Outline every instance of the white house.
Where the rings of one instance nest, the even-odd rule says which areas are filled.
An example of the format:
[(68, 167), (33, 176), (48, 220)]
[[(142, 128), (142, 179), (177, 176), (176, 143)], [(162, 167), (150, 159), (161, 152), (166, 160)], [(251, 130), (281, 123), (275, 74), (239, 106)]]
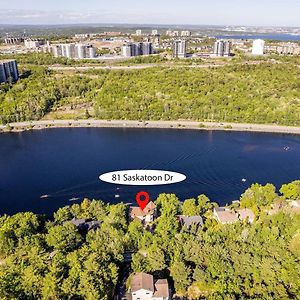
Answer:
[(154, 282), (153, 276), (149, 274), (141, 272), (142, 273), (137, 273), (132, 277), (131, 282), (130, 293), (131, 291), (132, 300), (169, 300), (169, 288), (168, 284), (167, 279), (160, 279)]

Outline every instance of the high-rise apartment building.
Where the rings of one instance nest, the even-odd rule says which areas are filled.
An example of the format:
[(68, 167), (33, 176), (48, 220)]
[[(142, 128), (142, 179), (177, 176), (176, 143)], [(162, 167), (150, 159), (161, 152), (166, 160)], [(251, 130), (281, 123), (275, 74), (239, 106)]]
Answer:
[(19, 77), (19, 75), (16, 60), (0, 60), (0, 83), (7, 82), (10, 80), (15, 81), (17, 81)]
[(10, 37), (6, 37), (4, 40), (5, 44), (19, 44), (25, 41), (24, 40), (23, 38)]
[(153, 54), (152, 43), (150, 42), (145, 42), (143, 43), (142, 43), (141, 47), (142, 51), (142, 55), (149, 55)]
[(258, 39), (253, 41), (252, 54), (255, 55), (264, 55), (264, 53), (265, 41), (261, 39)]
[(187, 45), (186, 40), (175, 40), (173, 46), (173, 57), (178, 58), (185, 58), (187, 55)]
[(151, 42), (144, 42), (142, 43), (131, 43), (127, 44), (122, 47), (122, 54), (124, 57), (128, 57), (144, 55), (150, 55), (154, 53), (153, 48), (153, 46)]
[(137, 36), (141, 36), (142, 34), (142, 30), (138, 29), (137, 31), (136, 29), (136, 34)]
[(82, 44), (57, 44), (59, 45), (55, 45), (51, 46), (51, 51), (55, 57), (64, 57), (72, 59), (77, 59), (94, 58), (96, 55), (96, 50), (92, 45)]
[(158, 30), (154, 29), (156, 30), (152, 30), (152, 35), (158, 35)]
[(25, 48), (30, 49), (35, 49), (41, 47), (43, 44), (44, 46), (45, 41), (43, 40), (38, 40), (26, 39), (24, 42), (24, 44)]
[(214, 54), (217, 56), (221, 57), (226, 56), (230, 56), (231, 52), (231, 43), (229, 41), (217, 40), (214, 45)]

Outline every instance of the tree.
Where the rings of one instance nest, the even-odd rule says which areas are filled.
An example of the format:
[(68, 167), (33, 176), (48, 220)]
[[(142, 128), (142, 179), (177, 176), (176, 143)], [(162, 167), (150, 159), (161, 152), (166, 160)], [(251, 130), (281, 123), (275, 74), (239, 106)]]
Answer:
[(173, 277), (175, 289), (177, 294), (182, 295), (186, 295), (188, 287), (189, 287), (191, 283), (191, 279), (190, 277), (191, 273), (191, 269), (185, 265), (186, 264), (182, 261), (174, 261), (172, 265), (170, 267), (170, 275)]
[(186, 216), (194, 216), (199, 215), (200, 212), (195, 199), (188, 199), (184, 201), (182, 205), (182, 214)]
[(75, 225), (70, 222), (66, 222), (62, 225), (57, 225), (50, 228), (47, 235), (46, 236), (46, 240), (49, 246), (53, 247), (54, 249), (64, 251), (68, 251), (74, 249), (79, 245), (82, 240), (82, 238), (77, 229)]
[(242, 209), (243, 208), (250, 208), (257, 212), (261, 211), (264, 208), (272, 204), (277, 197), (276, 190), (275, 186), (271, 184), (267, 184), (263, 186), (259, 184), (253, 184), (251, 187), (246, 190), (244, 194), (242, 194), (240, 201)]
[(153, 244), (149, 249), (147, 255), (147, 271), (152, 272), (156, 271), (160, 271), (164, 270), (167, 266), (165, 261), (165, 257), (164, 253), (157, 245)]
[(280, 188), (280, 192), (286, 199), (299, 200), (300, 198), (300, 180), (298, 180), (291, 182), (292, 183), (282, 185), (281, 190)]

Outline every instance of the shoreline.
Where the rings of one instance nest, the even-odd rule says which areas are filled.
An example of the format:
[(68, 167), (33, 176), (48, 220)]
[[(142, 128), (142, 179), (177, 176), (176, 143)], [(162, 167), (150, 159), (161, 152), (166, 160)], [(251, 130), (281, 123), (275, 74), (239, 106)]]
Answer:
[(83, 120), (45, 120), (10, 123), (9, 126), (5, 125), (0, 125), (0, 132), (21, 132), (29, 130), (39, 130), (51, 128), (146, 128), (169, 129), (183, 129), (206, 130), (234, 131), (247, 132), (277, 133), (292, 134), (300, 134), (300, 127), (263, 124), (232, 123), (210, 122), (199, 122), (182, 120), (172, 121), (142, 121), (120, 120), (104, 120), (87, 119)]

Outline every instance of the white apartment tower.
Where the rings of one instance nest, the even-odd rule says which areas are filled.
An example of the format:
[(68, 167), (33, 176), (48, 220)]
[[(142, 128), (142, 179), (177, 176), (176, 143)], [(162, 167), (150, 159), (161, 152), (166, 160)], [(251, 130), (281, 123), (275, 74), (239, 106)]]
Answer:
[(253, 41), (252, 54), (255, 55), (264, 55), (264, 53), (265, 41), (261, 39), (258, 39)]

